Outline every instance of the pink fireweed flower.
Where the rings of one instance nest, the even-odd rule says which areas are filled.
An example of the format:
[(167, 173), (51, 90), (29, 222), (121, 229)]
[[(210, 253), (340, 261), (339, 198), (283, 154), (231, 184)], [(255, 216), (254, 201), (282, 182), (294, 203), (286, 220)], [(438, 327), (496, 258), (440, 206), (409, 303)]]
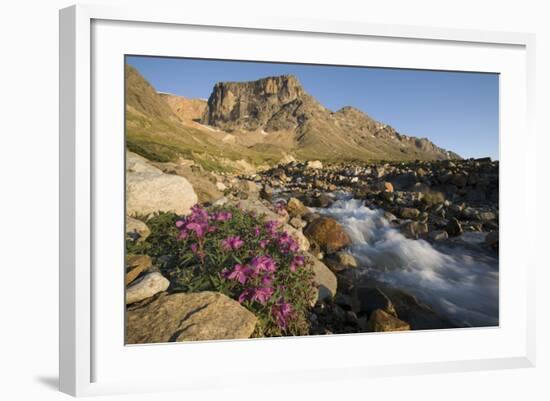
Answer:
[(191, 208), (191, 214), (183, 219), (176, 221), (175, 225), (180, 231), (179, 239), (186, 239), (190, 232), (194, 232), (198, 238), (204, 237), (206, 233), (211, 232), (216, 229), (209, 226), (209, 216), (207, 212), (197, 204)]
[(275, 261), (267, 256), (264, 255), (260, 256), (256, 256), (251, 260), (250, 264), (254, 272), (257, 273), (263, 272), (272, 273), (276, 271), (277, 267)]
[(239, 264), (236, 264), (233, 269), (227, 276), (228, 279), (237, 281), (242, 284), (244, 285), (246, 282), (249, 276), (250, 276), (251, 270), (248, 266)]
[(271, 287), (273, 283), (273, 277), (267, 274), (263, 276), (261, 280), (261, 283), (263, 287)]
[(197, 204), (191, 207), (191, 214), (189, 217), (194, 220), (208, 220), (209, 218), (208, 212), (204, 209), (198, 204)]
[(279, 235), (278, 240), (279, 245), (281, 252), (286, 253), (292, 252), (296, 252), (299, 250), (299, 246), (296, 240), (290, 235), (286, 232), (284, 232)]
[(257, 237), (259, 237), (261, 233), (260, 227), (258, 226), (257, 225), (254, 229), (254, 235)]
[(271, 241), (267, 239), (262, 239), (264, 240), (260, 240), (259, 244), (262, 249), (265, 249), (269, 243)]
[(239, 236), (231, 236), (221, 241), (223, 242), (222, 243), (223, 249), (227, 251), (232, 250), (236, 250), (240, 248), (244, 245), (244, 241), (241, 240)]
[(250, 298), (251, 300), (256, 301), (262, 304), (264, 304), (270, 299), (274, 292), (274, 289), (270, 287), (260, 287), (255, 289), (254, 289)]
[(198, 247), (196, 243), (192, 243), (190, 246), (190, 248), (193, 253), (197, 253), (197, 251)]
[(279, 222), (274, 220), (270, 220), (265, 223), (265, 228), (267, 232), (271, 237), (275, 237), (277, 234), (277, 229), (279, 226)]
[(232, 219), (232, 213), (228, 211), (221, 211), (217, 213), (216, 213), (214, 217), (215, 220), (218, 221), (222, 222), (227, 221)]
[(247, 288), (239, 295), (238, 302), (241, 303), (243, 302), (251, 299), (253, 292), (253, 290), (249, 288)]
[(305, 260), (304, 256), (298, 255), (296, 255), (292, 260), (290, 266), (290, 270), (291, 272), (295, 272), (298, 266), (303, 266), (305, 262)]
[(272, 307), (272, 313), (275, 317), (277, 321), (279, 328), (285, 331), (288, 325), (288, 320), (292, 313), (292, 308), (291, 304), (279, 301), (281, 302)]
[(189, 230), (194, 231), (196, 235), (200, 238), (203, 237), (208, 228), (206, 224), (202, 224), (194, 222), (193, 222), (186, 224), (186, 229)]

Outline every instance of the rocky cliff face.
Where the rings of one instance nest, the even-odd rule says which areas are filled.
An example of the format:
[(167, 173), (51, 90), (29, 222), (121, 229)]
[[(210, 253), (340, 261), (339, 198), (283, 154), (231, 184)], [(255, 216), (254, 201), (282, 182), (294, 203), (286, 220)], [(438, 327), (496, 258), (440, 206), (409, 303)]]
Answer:
[(216, 84), (208, 101), (207, 109), (204, 113), (201, 122), (228, 132), (259, 131), (264, 133), (291, 132), (294, 138), (294, 150), (297, 155), (306, 158), (312, 157), (330, 160), (347, 159), (386, 159), (399, 160), (460, 158), (457, 154), (438, 147), (426, 138), (418, 138), (402, 135), (389, 125), (378, 122), (356, 108), (345, 107), (335, 113), (327, 109), (305, 91), (295, 76), (285, 75), (248, 82), (221, 82)]
[[(249, 130), (263, 129), (273, 123), (273, 118), (281, 120), (279, 113), (283, 112), (287, 117), (291, 117), (288, 112), (297, 106), (305, 93), (295, 76), (289, 75), (276, 77), (270, 77), (250, 82), (221, 82), (216, 84), (208, 100), (208, 108), (203, 117), (202, 122), (206, 124), (215, 126), (227, 131), (231, 131), (240, 129)], [(276, 128), (284, 128), (293, 126), (290, 122), (291, 118), (285, 118), (285, 125)]]

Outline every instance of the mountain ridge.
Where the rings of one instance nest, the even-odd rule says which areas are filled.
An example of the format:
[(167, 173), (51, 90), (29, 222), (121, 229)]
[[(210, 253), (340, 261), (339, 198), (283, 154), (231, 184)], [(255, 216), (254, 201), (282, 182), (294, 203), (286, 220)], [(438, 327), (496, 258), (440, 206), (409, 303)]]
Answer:
[[(358, 108), (346, 105), (334, 113), (306, 92), (295, 75), (283, 75), (266, 77), (255, 81), (239, 82), (220, 82), (215, 85), (208, 101), (208, 108), (200, 122), (228, 131), (249, 130), (262, 130), (266, 132), (287, 131), (294, 131), (299, 149), (296, 151), (306, 154), (310, 148), (329, 157), (334, 154), (334, 145), (327, 142), (329, 138), (339, 146), (349, 147), (337, 140), (342, 138), (347, 145), (352, 144), (355, 149), (351, 152), (361, 159), (383, 158), (390, 143), (381, 143), (385, 141), (395, 141), (401, 153), (411, 153), (409, 159), (419, 158), (423, 159), (430, 158), (437, 159), (460, 158), (457, 154), (438, 147), (426, 138), (418, 138), (401, 134), (388, 124), (380, 123)], [(379, 139), (378, 143), (374, 140), (369, 140), (366, 136)], [(358, 151), (357, 146), (364, 149)], [(340, 152), (343, 156), (348, 152)]]
[(220, 82), (216, 83), (207, 101), (157, 92), (134, 67), (126, 65), (126, 129), (128, 146), (146, 157), (161, 160), (174, 160), (181, 157), (205, 160), (216, 165), (223, 162), (240, 160), (255, 165), (273, 165), (290, 155), (303, 160), (318, 159), (331, 162), (395, 160), (427, 160), (461, 158), (454, 153), (440, 148), (427, 139), (404, 136), (388, 125), (377, 121), (353, 106), (346, 106), (336, 111), (331, 111), (306, 92), (296, 77), (292, 75), (273, 76), (246, 82)]

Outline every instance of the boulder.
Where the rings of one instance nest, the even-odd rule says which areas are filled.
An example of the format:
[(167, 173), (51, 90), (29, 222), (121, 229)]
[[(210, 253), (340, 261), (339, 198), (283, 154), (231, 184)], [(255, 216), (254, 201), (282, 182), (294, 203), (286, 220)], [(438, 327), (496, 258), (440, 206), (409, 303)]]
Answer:
[(301, 201), (296, 198), (290, 198), (287, 203), (286, 208), (291, 218), (292, 217), (300, 217), (303, 215), (310, 213), (310, 211)]
[(273, 188), (266, 184), (264, 184), (260, 192), (260, 197), (270, 202), (272, 201), (273, 193)]
[(225, 187), (223, 183), (216, 181), (219, 179), (214, 175), (193, 164), (188, 164), (189, 161), (183, 160), (178, 164), (169, 162), (167, 163), (150, 163), (153, 164), (160, 169), (163, 173), (181, 176), (188, 180), (195, 192), (200, 203), (212, 203), (219, 199), (223, 196), (222, 190), (218, 189), (218, 183)]
[(351, 244), (351, 239), (338, 222), (332, 218), (328, 217), (320, 217), (309, 224), (305, 229), (304, 233), (307, 238), (316, 242), (322, 249), (328, 253), (333, 253)]
[(360, 287), (353, 289), (352, 308), (358, 313), (365, 313), (368, 317), (377, 309), (381, 310), (396, 317), (398, 317), (393, 304), (388, 296), (378, 287)]
[(245, 200), (240, 200), (233, 205), (243, 210), (251, 212), (257, 215), (257, 216), (264, 215), (266, 221), (273, 220), (283, 224), (287, 222), (289, 217), (286, 211), (282, 210), (281, 209), (281, 213), (274, 212), (274, 211), (257, 199), (249, 199)]
[(391, 179), (391, 182), (395, 190), (404, 191), (408, 190), (417, 182), (417, 178), (415, 173), (404, 173), (406, 174), (401, 174)]
[(367, 331), (376, 332), (404, 331), (410, 330), (411, 329), (409, 324), (386, 312), (380, 309), (376, 309), (371, 315), (367, 323)]
[(351, 268), (355, 268), (358, 266), (355, 257), (351, 254), (347, 252), (341, 252), (331, 255), (325, 259), (326, 265), (334, 272), (340, 272)]
[(496, 214), (492, 212), (480, 212), (479, 215), (479, 219), (484, 222), (491, 221), (496, 219)]
[(301, 229), (305, 227), (306, 226), (306, 222), (303, 220), (297, 217), (294, 217), (289, 220), (289, 224), (293, 227), (297, 229)]
[(400, 217), (406, 219), (416, 219), (420, 216), (420, 212), (419, 210), (415, 208), (404, 207), (399, 210)]
[(419, 302), (416, 297), (409, 293), (395, 288), (384, 287), (380, 288), (391, 301), (398, 317), (408, 323), (413, 330), (434, 329), (455, 328), (456, 325), (443, 316), (437, 313), (427, 305)]
[(255, 182), (248, 180), (239, 180), (234, 186), (234, 188), (240, 191), (244, 192), (248, 195), (253, 197), (257, 197), (260, 193), (262, 188), (259, 187)]
[(449, 236), (458, 236), (462, 234), (463, 230), (461, 225), (459, 221), (455, 218), (451, 218), (448, 223), (445, 229), (447, 232)]
[(451, 175), (450, 179), (450, 183), (460, 188), (465, 187), (468, 181), (468, 177), (464, 174), (460, 173), (459, 174), (455, 174)]
[(164, 173), (159, 169), (149, 164), (146, 159), (127, 151), (126, 191), (126, 212), (129, 214), (149, 214), (159, 211), (173, 212), (182, 215), (189, 214), (191, 207), (198, 202), (198, 198), (191, 185), (184, 177)]
[(140, 274), (148, 270), (152, 266), (152, 262), (151, 258), (147, 255), (141, 255), (127, 254), (125, 260), (125, 267), (126, 271), (125, 278), (125, 285), (127, 285), (134, 281)]
[(279, 161), (278, 164), (281, 165), (287, 165), (296, 162), (296, 159), (291, 155), (284, 153), (282, 157)]
[(219, 190), (217, 185), (222, 183), (216, 183), (207, 177), (202, 175), (188, 174), (183, 176), (189, 181), (193, 188), (197, 196), (199, 202), (204, 203), (212, 203), (223, 197), (223, 192)]
[(257, 317), (237, 302), (220, 293), (212, 292), (201, 292), (199, 293), (189, 293), (163, 294), (154, 300), (140, 307), (126, 311), (126, 344), (134, 344), (174, 342), (250, 338), (257, 324)]
[(150, 230), (146, 224), (142, 221), (131, 217), (126, 215), (126, 236), (133, 241), (140, 242), (144, 241), (150, 234)]
[(416, 239), (420, 236), (425, 236), (428, 232), (428, 224), (415, 221), (410, 221), (405, 223), (401, 227), (401, 231), (407, 238)]
[(323, 166), (322, 162), (318, 160), (313, 160), (315, 161), (308, 161), (307, 164), (307, 168), (316, 169), (322, 169), (323, 167)]
[(311, 201), (310, 205), (314, 207), (323, 208), (327, 208), (331, 206), (334, 202), (334, 198), (331, 196), (323, 193), (318, 196), (311, 199)]
[(430, 239), (431, 239), (434, 241), (443, 241), (448, 239), (449, 237), (447, 231), (441, 230), (437, 230), (439, 231), (434, 231), (429, 234)]
[(169, 287), (170, 283), (167, 279), (158, 272), (154, 272), (146, 275), (136, 281), (126, 289), (126, 304), (130, 304), (138, 302), (151, 297), (160, 292), (165, 291)]
[(310, 266), (314, 273), (314, 282), (318, 289), (318, 296), (319, 300), (331, 299), (336, 295), (337, 289), (337, 279), (333, 272), (324, 264), (316, 258), (310, 254), (306, 254), (309, 256), (308, 259), (311, 264)]
[(383, 181), (383, 190), (386, 192), (394, 193), (394, 188), (391, 182), (389, 182), (385, 181), (384, 183)]

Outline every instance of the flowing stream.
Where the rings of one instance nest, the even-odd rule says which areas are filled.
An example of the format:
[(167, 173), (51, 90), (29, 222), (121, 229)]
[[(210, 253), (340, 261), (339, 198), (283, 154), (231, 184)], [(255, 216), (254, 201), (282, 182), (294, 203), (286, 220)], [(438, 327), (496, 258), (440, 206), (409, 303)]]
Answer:
[(383, 211), (370, 209), (360, 200), (341, 197), (330, 208), (315, 210), (319, 213), (333, 217), (345, 227), (353, 242), (349, 250), (357, 259), (362, 272), (375, 280), (411, 293), (438, 312), (455, 322), (459, 327), (498, 325), (499, 307), (499, 282), (498, 259), (488, 255), (474, 243), (483, 239), (483, 234), (466, 235), (456, 241), (443, 244), (431, 244), (424, 240), (415, 240), (406, 238), (383, 217)]

